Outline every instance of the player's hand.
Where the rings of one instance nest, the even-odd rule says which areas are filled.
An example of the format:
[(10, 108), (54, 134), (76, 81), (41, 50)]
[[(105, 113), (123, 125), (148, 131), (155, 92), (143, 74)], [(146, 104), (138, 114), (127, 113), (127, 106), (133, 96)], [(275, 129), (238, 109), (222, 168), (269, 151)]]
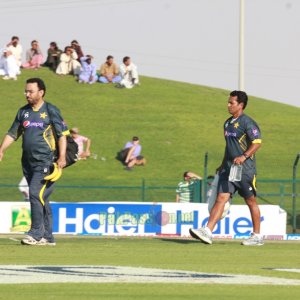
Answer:
[(243, 164), (246, 159), (246, 157), (242, 155), (243, 156), (239, 156), (234, 159), (233, 163), (239, 165)]
[(63, 169), (66, 165), (66, 159), (64, 158), (60, 158), (57, 160), (57, 164), (58, 168)]

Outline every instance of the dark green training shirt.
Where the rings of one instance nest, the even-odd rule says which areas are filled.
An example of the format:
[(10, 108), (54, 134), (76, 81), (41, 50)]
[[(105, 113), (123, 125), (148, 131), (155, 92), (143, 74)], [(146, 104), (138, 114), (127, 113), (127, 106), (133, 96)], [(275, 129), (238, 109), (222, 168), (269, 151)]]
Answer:
[[(255, 121), (246, 115), (244, 114), (239, 117), (235, 119), (231, 117), (225, 121), (224, 126), (224, 134), (226, 143), (225, 154), (225, 162), (224, 167), (228, 172), (235, 158), (242, 155), (249, 148), (252, 143), (257, 143), (257, 144), (262, 142), (260, 129)], [(248, 172), (256, 174), (256, 168), (255, 155), (247, 159), (243, 164), (243, 172)]]
[(58, 108), (51, 104), (45, 102), (38, 111), (34, 111), (30, 105), (25, 105), (24, 107), (20, 108), (12, 125), (8, 132), (11, 137), (16, 140), (22, 135), (23, 137), (22, 150), (23, 148), (22, 162), (31, 165), (42, 165), (51, 163), (53, 159), (53, 151), (55, 150), (56, 146), (54, 135), (58, 138), (69, 133), (67, 126), (65, 124)]

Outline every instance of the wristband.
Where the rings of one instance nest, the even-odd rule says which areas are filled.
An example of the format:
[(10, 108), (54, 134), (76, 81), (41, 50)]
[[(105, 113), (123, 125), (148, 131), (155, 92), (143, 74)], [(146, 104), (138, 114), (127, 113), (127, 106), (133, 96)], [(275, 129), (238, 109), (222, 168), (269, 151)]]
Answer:
[(245, 153), (243, 153), (243, 156), (247, 159), (250, 157)]

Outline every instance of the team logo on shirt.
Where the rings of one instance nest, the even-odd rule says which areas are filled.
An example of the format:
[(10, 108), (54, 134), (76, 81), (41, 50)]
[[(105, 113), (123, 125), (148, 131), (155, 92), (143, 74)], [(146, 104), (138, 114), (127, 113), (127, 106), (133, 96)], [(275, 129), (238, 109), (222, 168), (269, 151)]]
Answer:
[(44, 112), (42, 113), (40, 113), (40, 117), (41, 119), (45, 119), (47, 116), (48, 115)]
[(234, 124), (234, 128), (238, 129), (237, 128), (239, 127), (239, 123), (238, 122)]
[(29, 112), (27, 112), (24, 114), (24, 118), (28, 118), (29, 116)]

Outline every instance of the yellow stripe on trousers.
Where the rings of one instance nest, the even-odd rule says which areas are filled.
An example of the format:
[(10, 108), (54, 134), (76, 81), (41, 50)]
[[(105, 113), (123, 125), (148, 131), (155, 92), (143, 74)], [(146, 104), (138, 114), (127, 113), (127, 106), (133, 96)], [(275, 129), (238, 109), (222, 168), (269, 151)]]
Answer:
[(45, 203), (43, 197), (44, 192), (46, 188), (48, 182), (47, 180), (40, 191), (39, 196), (40, 201), (44, 207)]

